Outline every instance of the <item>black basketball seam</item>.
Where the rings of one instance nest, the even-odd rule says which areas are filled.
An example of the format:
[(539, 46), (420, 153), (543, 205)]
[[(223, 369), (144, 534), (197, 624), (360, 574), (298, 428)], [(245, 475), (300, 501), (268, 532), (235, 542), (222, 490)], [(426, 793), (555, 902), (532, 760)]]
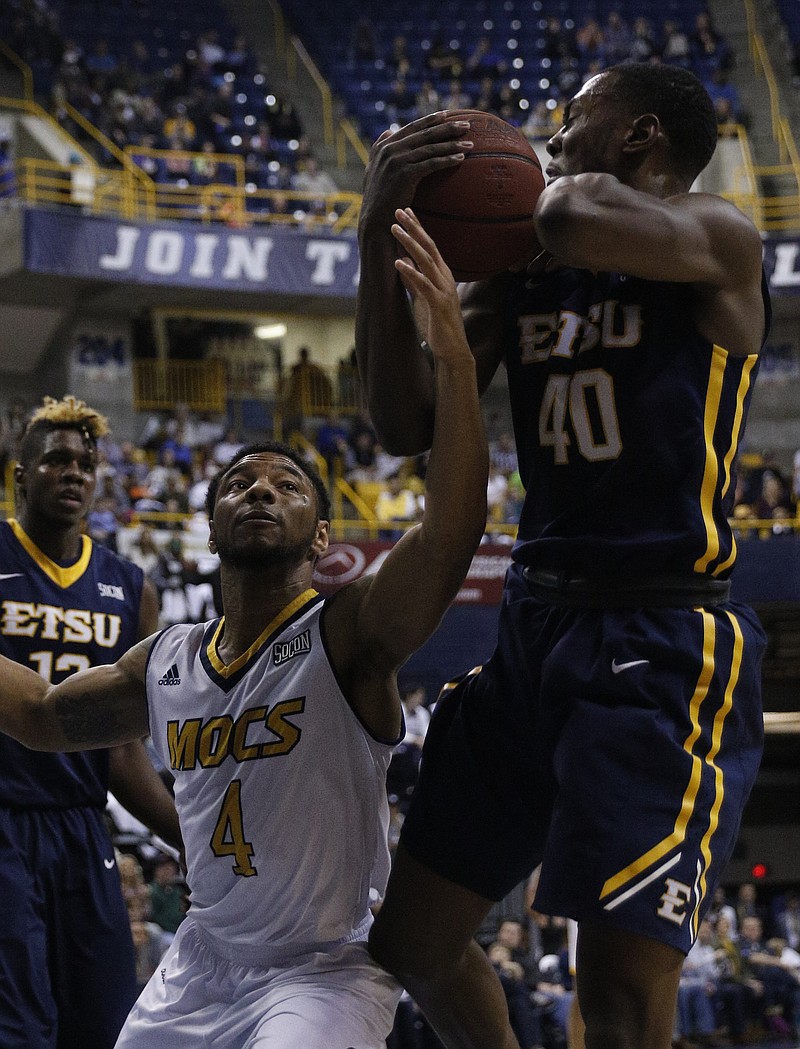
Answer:
[(499, 224), (532, 221), (533, 217), (533, 212), (516, 215), (508, 215), (488, 216), (475, 218), (461, 215), (438, 211), (433, 211), (413, 206), (413, 210), (418, 217), (428, 216), (455, 220), (459, 222), (470, 223), (478, 225)]
[(500, 158), (507, 160), (521, 161), (526, 164), (534, 166), (541, 171), (541, 166), (537, 158), (524, 156), (526, 155), (496, 151), (487, 151), (480, 150), (476, 151), (465, 151), (464, 162), (471, 159)]

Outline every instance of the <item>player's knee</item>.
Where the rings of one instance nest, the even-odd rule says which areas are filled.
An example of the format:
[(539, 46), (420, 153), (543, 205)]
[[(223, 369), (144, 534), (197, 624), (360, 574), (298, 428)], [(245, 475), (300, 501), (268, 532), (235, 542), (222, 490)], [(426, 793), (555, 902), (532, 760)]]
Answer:
[(626, 1018), (619, 1016), (606, 1015), (589, 1017), (586, 1021), (584, 1040), (586, 1049), (642, 1049), (644, 1043), (639, 1040), (641, 1033), (630, 1017)]

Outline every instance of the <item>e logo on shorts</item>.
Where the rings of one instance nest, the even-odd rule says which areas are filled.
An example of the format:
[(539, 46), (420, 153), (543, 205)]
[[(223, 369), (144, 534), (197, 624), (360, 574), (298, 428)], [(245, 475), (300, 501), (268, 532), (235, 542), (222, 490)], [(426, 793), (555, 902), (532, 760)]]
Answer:
[(685, 910), (686, 904), (691, 896), (692, 890), (690, 886), (675, 879), (667, 877), (665, 881), (665, 890), (660, 899), (661, 904), (657, 911), (658, 915), (672, 921), (678, 925), (682, 925), (687, 915)]

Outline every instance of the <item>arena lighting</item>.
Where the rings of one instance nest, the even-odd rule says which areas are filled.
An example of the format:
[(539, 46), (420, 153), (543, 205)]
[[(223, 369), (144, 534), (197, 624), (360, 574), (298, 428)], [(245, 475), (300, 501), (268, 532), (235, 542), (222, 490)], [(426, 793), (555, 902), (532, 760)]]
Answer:
[(287, 325), (283, 323), (273, 323), (269, 324), (260, 325), (254, 328), (254, 333), (255, 337), (265, 340), (281, 338), (287, 333)]
[(762, 863), (754, 863), (751, 869), (751, 874), (754, 879), (759, 880), (763, 880), (769, 873), (767, 864)]

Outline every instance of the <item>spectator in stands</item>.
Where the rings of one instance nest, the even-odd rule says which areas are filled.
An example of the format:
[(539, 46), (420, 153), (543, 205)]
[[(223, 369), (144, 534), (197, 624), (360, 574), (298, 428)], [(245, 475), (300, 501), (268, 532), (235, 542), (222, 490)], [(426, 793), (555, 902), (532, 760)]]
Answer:
[(534, 953), (526, 942), (525, 928), (521, 920), (514, 918), (504, 918), (499, 924), (495, 937), (495, 942), (500, 943), (508, 949), (512, 960), (521, 966), (526, 981), (532, 988), (536, 985), (539, 974)]
[(695, 31), (692, 38), (693, 68), (702, 81), (708, 79), (716, 69), (730, 70), (733, 65), (733, 54), (728, 44), (714, 26), (710, 14), (706, 12), (702, 12), (696, 16)]
[(480, 36), (464, 62), (463, 76), (478, 80), (488, 76), (493, 80), (505, 75), (509, 69), (508, 55), (500, 50), (494, 43), (489, 33)]
[(435, 81), (458, 78), (463, 74), (463, 61), (456, 43), (445, 40), (443, 35), (440, 31), (433, 39), (424, 59), (425, 70), (430, 73)]
[(176, 518), (175, 515), (187, 515), (191, 513), (186, 488), (186, 480), (183, 476), (179, 479), (172, 474), (165, 477), (165, 487), (157, 493), (157, 498), (163, 505), (165, 513), (172, 516), (165, 526), (169, 528), (179, 530), (183, 529), (183, 522), (181, 518)]
[(136, 856), (131, 853), (117, 853), (117, 863), (123, 899), (130, 912), (131, 908), (140, 905), (141, 911), (145, 916), (149, 916), (150, 907), (149, 902), (149, 891), (145, 882), (142, 866)]
[(137, 490), (145, 485), (149, 469), (144, 452), (138, 448), (130, 441), (124, 441), (119, 447), (119, 455), (115, 464), (117, 480), (128, 496), (130, 502), (134, 501), (141, 493)]
[(193, 474), (193, 479), (187, 493), (188, 508), (191, 513), (204, 510), (207, 490), (211, 479), (218, 470), (218, 465), (210, 459), (197, 465)]
[(714, 1004), (721, 973), (717, 950), (713, 938), (713, 927), (707, 919), (699, 923), (697, 939), (684, 960), (679, 983), (677, 1002), (677, 1032), (682, 1039), (698, 1038), (708, 1045), (716, 1030), (715, 1008)]
[(490, 469), (487, 485), (487, 522), (496, 524), (504, 522), (507, 518), (508, 474), (500, 469)]
[(303, 208), (313, 215), (320, 217), (325, 217), (328, 211), (326, 196), (337, 193), (337, 186), (330, 174), (320, 168), (317, 158), (310, 154), (303, 162), (298, 165), (298, 170), (290, 177), (290, 185), (292, 189), (305, 194), (317, 194), (311, 200), (304, 197), (300, 204)]
[(233, 457), (244, 445), (244, 443), (235, 427), (228, 427), (225, 431), (221, 439), (213, 446), (212, 453), (212, 460), (219, 466), (227, 465)]
[(311, 359), (311, 353), (308, 347), (304, 346), (299, 349), (297, 362), (291, 367), (284, 404), (287, 429), (300, 428), (304, 417), (328, 412), (333, 402), (333, 390), (331, 382), (324, 370)]
[(387, 774), (387, 791), (398, 807), (400, 817), (404, 816), (410, 799), (417, 782), (424, 740), (430, 720), (430, 713), (425, 703), (426, 695), (424, 686), (413, 684), (404, 689), (401, 695), (405, 725), (405, 734), (403, 739), (394, 750)]
[(470, 108), (472, 105), (472, 100), (470, 96), (463, 87), (461, 79), (456, 76), (450, 79), (447, 89), (444, 93), (442, 99), (442, 105), (443, 109), (454, 110)]
[(632, 30), (618, 9), (611, 9), (608, 14), (606, 22), (602, 29), (603, 43), (603, 55), (606, 65), (612, 65), (628, 60), (632, 43)]
[(129, 912), (131, 933), (134, 947), (136, 966), (136, 980), (138, 991), (142, 990), (158, 967), (164, 954), (164, 947), (160, 929), (157, 924), (138, 915), (136, 907)]
[(735, 85), (730, 82), (728, 72), (722, 68), (716, 68), (709, 79), (705, 81), (704, 85), (716, 108), (719, 102), (725, 103), (721, 112), (727, 117), (727, 121), (717, 119), (719, 123), (727, 122), (732, 123), (742, 123), (744, 116), (739, 93)]
[(666, 19), (663, 24), (660, 57), (665, 64), (675, 65), (687, 69), (691, 69), (691, 44), (687, 33), (674, 19)]
[(302, 126), (298, 115), (292, 103), (282, 98), (273, 105), (267, 107), (266, 118), (276, 139), (287, 141), (300, 138), (302, 134)]
[[(769, 520), (784, 522), (794, 514), (790, 496), (782, 477), (771, 471), (765, 471), (762, 477), (761, 491), (752, 504), (753, 515), (760, 520)], [(777, 525), (778, 529), (785, 526)]]
[(187, 909), (186, 887), (177, 862), (168, 854), (161, 854), (155, 864), (152, 881), (149, 887), (149, 902), (152, 919), (167, 936), (162, 939), (163, 948), (166, 948), (183, 920)]
[(4, 200), (15, 197), (17, 192), (16, 175), (12, 144), (10, 136), (3, 135), (0, 139), (0, 199)]
[(148, 525), (142, 525), (139, 530), (138, 537), (127, 552), (128, 558), (142, 569), (146, 577), (150, 577), (158, 565), (160, 554), (160, 549), (156, 543), (152, 528)]
[(541, 1027), (536, 1009), (531, 999), (531, 989), (525, 980), (523, 968), (512, 959), (509, 948), (495, 941), (487, 949), (487, 955), (499, 978), (507, 1003), (511, 1027), (522, 1049), (536, 1049), (541, 1046), (543, 1040)]
[(117, 533), (126, 521), (130, 506), (127, 495), (119, 489), (113, 474), (106, 474), (101, 481), (99, 491), (95, 497), (94, 503), (87, 516), (87, 532), (92, 539), (118, 553)]
[[(757, 996), (758, 1018), (764, 1026), (768, 1026), (770, 1017), (780, 1016), (792, 1029), (800, 1020), (800, 981), (794, 970), (769, 951), (763, 940), (763, 924), (761, 918), (751, 914), (742, 919), (738, 947), (744, 963), (746, 977)], [(782, 1033), (788, 1033), (780, 1029), (784, 1025), (772, 1025)]]
[(173, 535), (159, 555), (159, 559), (151, 577), (159, 592), (161, 609), (160, 626), (192, 621), (188, 604), (186, 587), (196, 572), (196, 566), (185, 555), (183, 539), (178, 535)]
[(595, 17), (588, 17), (576, 31), (576, 43), (580, 59), (585, 68), (595, 60), (605, 61), (604, 40), (603, 30)]
[(775, 913), (774, 926), (777, 936), (785, 940), (789, 947), (795, 950), (800, 950), (800, 894), (793, 890), (786, 893), (780, 901)]
[(337, 462), (343, 464), (346, 469), (350, 457), (349, 438), (349, 429), (344, 421), (336, 413), (330, 413), (317, 430), (315, 442), (316, 449), (325, 460), (331, 473), (332, 473)]
[(741, 930), (744, 919), (751, 916), (757, 917), (763, 922), (766, 916), (766, 909), (758, 900), (758, 891), (756, 885), (752, 882), (743, 882), (738, 888), (734, 905), (737, 918), (737, 928)]
[(748, 985), (744, 975), (744, 964), (736, 942), (727, 908), (718, 914), (714, 928), (714, 938), (717, 949), (717, 960), (719, 968), (719, 978), (717, 986), (717, 1000), (719, 1011), (719, 1017), (730, 1038), (738, 1044), (742, 1040), (748, 1016), (755, 1014), (755, 991)]
[(107, 39), (101, 37), (95, 40), (91, 51), (85, 58), (84, 65), (89, 75), (90, 83), (96, 87), (100, 85), (105, 86), (110, 74), (116, 70), (119, 59), (111, 53)]
[(543, 47), (542, 51), (543, 57), (547, 58), (555, 68), (559, 68), (566, 59), (579, 57), (574, 31), (566, 27), (558, 16), (554, 14), (549, 14), (546, 19), (542, 34)]
[(363, 15), (356, 20), (353, 30), (351, 46), (352, 59), (356, 62), (374, 62), (377, 57), (377, 43), (374, 22), (367, 16)]
[(633, 38), (630, 45), (629, 60), (635, 62), (649, 62), (658, 52), (655, 34), (649, 19), (641, 15), (635, 18), (633, 25)]
[(185, 424), (176, 417), (167, 421), (165, 437), (157, 450), (158, 457), (162, 458), (165, 453), (170, 452), (175, 465), (184, 477), (190, 476), (193, 463), (193, 450), (187, 439), (184, 428)]
[(386, 116), (389, 122), (402, 124), (407, 123), (415, 114), (415, 93), (406, 77), (396, 77), (391, 82), (384, 99), (386, 106)]
[(167, 488), (167, 479), (172, 478), (179, 486), (183, 481), (183, 473), (176, 461), (174, 448), (170, 447), (164, 447), (159, 451), (157, 464), (150, 470), (145, 480), (145, 484), (150, 497), (158, 502), (162, 502), (162, 494)]
[(442, 105), (440, 93), (430, 78), (425, 78), (421, 83), (415, 97), (415, 112), (417, 117), (424, 116), (442, 109)]
[(19, 399), (13, 399), (0, 416), (0, 485), (5, 486), (5, 476), (8, 467), (18, 460), (20, 442), (27, 418), (27, 409), (25, 403)]
[[(416, 496), (406, 482), (404, 477), (399, 472), (391, 475), (387, 480), (385, 486), (378, 496), (373, 510), (379, 522), (384, 526), (400, 522), (409, 523), (418, 520), (420, 513)], [(395, 541), (403, 536), (404, 528), (382, 527), (379, 531), (379, 538)]]
[(166, 148), (177, 150), (183, 150), (190, 151), (196, 146), (197, 132), (196, 124), (188, 115), (186, 102), (177, 102), (173, 114), (165, 119), (162, 129), (162, 134)]
[(716, 930), (719, 918), (724, 917), (728, 923), (727, 932), (735, 938), (737, 927), (737, 918), (735, 908), (728, 903), (725, 887), (720, 884), (715, 890), (713, 895), (711, 904), (707, 913), (707, 917)]
[(541, 98), (533, 105), (521, 127), (522, 132), (531, 140), (548, 140), (558, 129), (554, 119), (555, 109), (548, 107), (548, 99)]
[(502, 472), (507, 475), (518, 469), (518, 458), (513, 437), (508, 431), (502, 431), (490, 446), (490, 469)]

